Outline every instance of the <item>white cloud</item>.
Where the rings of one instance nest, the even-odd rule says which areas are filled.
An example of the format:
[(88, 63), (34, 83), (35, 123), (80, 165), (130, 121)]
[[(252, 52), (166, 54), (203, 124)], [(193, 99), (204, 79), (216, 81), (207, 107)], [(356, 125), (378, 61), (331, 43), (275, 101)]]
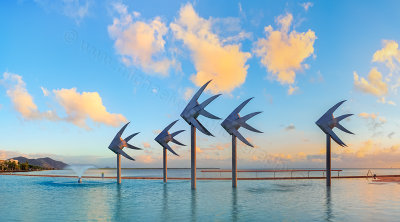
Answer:
[(176, 39), (182, 40), (185, 45), (189, 48), (197, 73), (191, 76), (191, 80), (199, 87), (212, 78), (213, 80), (208, 89), (215, 93), (220, 92), (230, 92), (244, 83), (247, 75), (248, 64), (246, 65), (247, 60), (250, 58), (251, 54), (240, 50), (240, 44), (223, 44), (226, 39), (223, 39), (212, 31), (213, 20), (200, 17), (194, 10), (192, 4), (187, 4), (180, 9), (179, 17), (175, 22), (170, 24), (172, 30)]
[(277, 31), (270, 26), (265, 27), (266, 37), (258, 39), (253, 50), (256, 55), (261, 58), (261, 62), (274, 77), (282, 84), (294, 84), (296, 75), (296, 72), (301, 71), (309, 66), (303, 64), (304, 60), (314, 54), (314, 43), (316, 36), (314, 32), (310, 30), (299, 33), (294, 30), (290, 31), (293, 20), (292, 14), (288, 14), (279, 16), (276, 21), (280, 27)]
[(290, 85), (288, 91), (288, 95), (292, 95), (293, 94), (297, 91), (298, 91), (299, 88), (296, 86), (294, 86), (294, 87)]
[(140, 17), (141, 14), (138, 12), (134, 11), (133, 14), (135, 18)]
[(250, 39), (252, 36), (252, 34), (248, 32), (242, 31), (237, 34), (232, 36), (226, 37), (226, 38), (221, 40), (222, 43), (239, 42), (246, 39)]
[(190, 87), (186, 88), (184, 94), (184, 98), (186, 101), (190, 100), (194, 93), (194, 89), (192, 88), (188, 88)]
[(36, 4), (37, 3), (46, 10), (48, 10), (55, 11), (73, 19), (74, 19), (77, 24), (79, 24), (85, 17), (89, 15), (89, 9), (94, 5), (94, 1), (92, 0), (63, 0), (59, 1), (47, 0), (35, 0)]
[(44, 96), (49, 96), (50, 94), (50, 93), (46, 88), (42, 87), (41, 88), (41, 89), (43, 93)]
[(175, 60), (168, 59), (165, 55), (165, 36), (168, 31), (168, 29), (164, 22), (162, 22), (160, 17), (157, 17), (152, 20), (146, 22), (146, 21), (133, 20), (133, 16), (136, 18), (140, 16), (137, 12), (129, 13), (127, 8), (128, 7), (120, 3), (113, 4), (115, 11), (119, 13), (119, 18), (114, 18), (112, 25), (108, 26), (108, 31), (111, 38), (115, 41), (114, 45), (117, 51), (122, 57), (122, 61), (128, 66), (132, 65), (137, 66), (146, 72), (151, 73), (155, 73), (163, 75), (168, 75), (169, 68), (177, 66)]
[(159, 129), (155, 130), (153, 130), (153, 134), (157, 135), (161, 133), (163, 131)]
[(309, 7), (310, 9), (313, 5), (313, 3), (311, 2), (303, 2), (305, 3), (301, 3), (301, 5), (307, 13), (308, 9), (309, 11)]
[(379, 115), (379, 113), (367, 113), (364, 112), (359, 114), (359, 116), (368, 121), (368, 124), (369, 126), (372, 131), (376, 131), (378, 128), (383, 126), (386, 122), (386, 118)]
[(65, 15), (72, 18), (76, 19), (79, 21), (83, 19), (84, 17), (88, 15), (90, 5), (92, 4), (92, 1), (84, 0), (63, 0), (64, 6), (63, 10)]
[(385, 97), (382, 97), (377, 100), (378, 103), (387, 104), (394, 106), (396, 106), (396, 103), (395, 102), (390, 100), (386, 100)]

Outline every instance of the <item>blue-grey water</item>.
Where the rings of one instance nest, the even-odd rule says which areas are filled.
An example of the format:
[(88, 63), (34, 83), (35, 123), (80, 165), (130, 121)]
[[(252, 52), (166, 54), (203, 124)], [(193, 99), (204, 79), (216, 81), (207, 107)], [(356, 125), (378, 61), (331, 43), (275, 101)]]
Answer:
[[(238, 181), (238, 189), (232, 189), (230, 181), (197, 181), (197, 191), (190, 190), (190, 181), (171, 180), (166, 184), (159, 180), (123, 180), (121, 185), (116, 184), (115, 180), (107, 179), (84, 179), (83, 184), (78, 184), (76, 178), (31, 177), (0, 175), (0, 221), (157, 221), (397, 221), (400, 216), (400, 187), (398, 183), (378, 183), (365, 179), (334, 179), (330, 190), (326, 188), (324, 180), (283, 180)], [(170, 174), (186, 174), (186, 170), (179, 172), (170, 169)], [(138, 171), (124, 170), (125, 174), (133, 174), (137, 176)], [(42, 174), (57, 173), (62, 171), (43, 171)], [(95, 170), (87, 173), (98, 174), (100, 170)], [(142, 174), (151, 174), (142, 169)]]

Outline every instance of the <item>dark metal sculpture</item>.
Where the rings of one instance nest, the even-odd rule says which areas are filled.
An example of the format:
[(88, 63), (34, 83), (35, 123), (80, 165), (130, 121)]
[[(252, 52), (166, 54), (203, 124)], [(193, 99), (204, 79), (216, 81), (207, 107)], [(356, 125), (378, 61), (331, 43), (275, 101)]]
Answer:
[(117, 179), (118, 183), (121, 183), (121, 155), (130, 160), (135, 161), (133, 158), (123, 151), (123, 148), (126, 147), (131, 149), (142, 150), (142, 149), (132, 145), (127, 142), (139, 133), (136, 133), (129, 136), (124, 139), (121, 138), (122, 135), (126, 127), (128, 126), (129, 122), (128, 123), (124, 125), (116, 135), (108, 147), (108, 148), (116, 154), (117, 154)]
[(238, 131), (240, 127), (242, 127), (254, 132), (261, 133), (262, 132), (254, 128), (246, 123), (246, 121), (262, 112), (257, 112), (251, 113), (242, 117), (238, 114), (248, 102), (254, 98), (250, 98), (245, 101), (236, 108), (220, 125), (232, 136), (232, 186), (237, 188), (237, 153), (236, 138), (237, 138), (247, 145), (253, 147), (253, 145), (244, 138)]
[(155, 139), (155, 141), (159, 143), (163, 148), (163, 181), (167, 183), (167, 150), (168, 150), (172, 153), (177, 156), (179, 156), (168, 144), (168, 142), (172, 142), (179, 145), (183, 146), (187, 146), (174, 139), (176, 138), (173, 137), (181, 133), (186, 130), (180, 130), (176, 132), (170, 134), (168, 131), (178, 120), (176, 120), (167, 126)]
[(344, 128), (340, 123), (340, 121), (348, 117), (354, 115), (352, 114), (347, 114), (334, 118), (333, 113), (339, 106), (343, 104), (346, 100), (343, 100), (335, 105), (331, 108), (320, 118), (316, 121), (316, 125), (318, 125), (321, 130), (326, 134), (326, 171), (327, 169), (326, 176), (326, 182), (327, 186), (331, 186), (331, 138), (339, 145), (343, 147), (348, 146), (333, 132), (333, 128), (337, 128), (345, 132), (351, 134), (355, 134)]
[(191, 185), (192, 189), (196, 189), (196, 128), (203, 133), (209, 136), (213, 136), (196, 118), (200, 115), (213, 119), (221, 119), (203, 109), (220, 95), (222, 94), (215, 95), (209, 98), (200, 104), (198, 103), (198, 99), (204, 90), (211, 81), (210, 80), (200, 88), (189, 102), (181, 114), (181, 116), (191, 127)]

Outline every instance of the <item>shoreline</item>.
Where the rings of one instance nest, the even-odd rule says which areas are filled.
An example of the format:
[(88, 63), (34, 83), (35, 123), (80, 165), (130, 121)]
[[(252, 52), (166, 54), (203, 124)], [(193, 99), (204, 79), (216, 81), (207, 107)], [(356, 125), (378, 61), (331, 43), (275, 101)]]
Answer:
[[(326, 179), (326, 177), (269, 177), (262, 177), (258, 178), (238, 178), (238, 180), (295, 180), (322, 179)], [(14, 176), (37, 177), (43, 177), (64, 178), (78, 178), (77, 176), (63, 175), (43, 175), (21, 174), (0, 174), (0, 176)], [(400, 175), (376, 175), (376, 182), (400, 182)], [(369, 178), (373, 179), (373, 176), (342, 176), (338, 177), (336, 176), (331, 176), (332, 179), (363, 179)], [(122, 177), (122, 179), (129, 179), (150, 180), (163, 180), (163, 177)], [(91, 179), (116, 179), (116, 177), (104, 177), (96, 176), (82, 176), (82, 178)], [(197, 178), (197, 180), (214, 180), (218, 181), (225, 180), (232, 180), (232, 178)], [(192, 178), (186, 177), (171, 177), (167, 180), (189, 180)]]

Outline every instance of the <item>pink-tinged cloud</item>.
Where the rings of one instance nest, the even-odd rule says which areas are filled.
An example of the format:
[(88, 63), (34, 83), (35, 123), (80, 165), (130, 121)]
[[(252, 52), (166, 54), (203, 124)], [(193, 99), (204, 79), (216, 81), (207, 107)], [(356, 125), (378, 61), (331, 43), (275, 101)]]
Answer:
[[(389, 147), (383, 147), (378, 141), (368, 140), (363, 142), (358, 145), (354, 146), (345, 149), (332, 155), (334, 159), (334, 164), (339, 167), (344, 167), (377, 168), (400, 167), (400, 161), (399, 163), (400, 153), (400, 145), (396, 144)], [(324, 162), (325, 155), (324, 154), (320, 155), (307, 155), (307, 160), (320, 160)]]
[(150, 148), (151, 147), (150, 143), (146, 142), (144, 142), (142, 143), (144, 148)]
[(289, 84), (291, 85), (295, 83), (296, 72), (300, 71), (309, 66), (302, 63), (314, 53), (314, 42), (316, 38), (314, 31), (310, 30), (306, 32), (297, 32), (294, 30), (290, 31), (290, 28), (293, 22), (293, 15), (288, 13), (288, 14), (279, 16), (276, 21), (280, 27), (278, 30), (274, 30), (270, 25), (265, 28), (266, 38), (261, 38), (255, 43), (254, 52), (261, 60), (261, 62), (273, 76), (275, 78), (282, 84)]
[[(89, 119), (97, 123), (108, 125), (116, 127), (127, 121), (125, 117), (121, 114), (117, 114), (109, 113), (104, 105), (100, 96), (97, 92), (86, 92), (80, 93), (76, 91), (76, 88), (68, 89), (53, 90), (57, 103), (62, 107), (66, 114), (66, 117), (61, 117), (54, 110), (40, 111), (35, 103), (33, 98), (29, 93), (23, 80), (22, 76), (15, 74), (4, 72), (2, 81), (7, 91), (7, 96), (10, 98), (15, 110), (26, 120), (39, 120), (62, 121), (66, 121), (87, 129), (89, 128), (86, 122)], [(50, 96), (50, 91), (41, 86), (44, 96)]]
[(388, 92), (388, 86), (386, 82), (384, 82), (382, 74), (376, 69), (378, 68), (372, 68), (368, 76), (368, 80), (362, 77), (360, 78), (358, 74), (354, 71), (354, 84), (355, 88), (365, 93), (371, 94), (380, 97), (378, 96), (383, 96), (387, 94)]
[(241, 51), (240, 44), (224, 44), (226, 41), (212, 31), (212, 20), (200, 17), (194, 10), (192, 5), (188, 3), (180, 9), (179, 16), (175, 22), (170, 24), (172, 30), (176, 39), (182, 40), (185, 46), (189, 48), (194, 65), (197, 73), (191, 76), (191, 80), (199, 87), (209, 80), (214, 79), (208, 88), (214, 93), (223, 92), (230, 92), (244, 83), (247, 75), (248, 64), (246, 65), (247, 60), (251, 57), (250, 53)]
[(59, 119), (54, 111), (49, 110), (45, 112), (40, 112), (32, 97), (27, 90), (25, 82), (23, 80), (22, 76), (13, 73), (5, 72), (3, 75), (2, 83), (3, 82), (6, 89), (7, 96), (11, 99), (14, 109), (26, 120), (48, 119), (54, 121)]
[[(355, 71), (354, 74), (354, 84), (355, 88), (362, 92), (366, 93), (371, 94), (378, 97), (378, 102), (381, 103), (393, 105), (396, 105), (396, 103), (390, 100), (386, 100), (385, 96), (389, 96), (391, 95), (390, 91), (393, 91), (396, 96), (397, 92), (397, 88), (399, 87), (399, 82), (398, 78), (394, 78), (394, 74), (399, 73), (400, 57), (400, 51), (398, 47), (398, 42), (391, 40), (383, 40), (383, 47), (375, 52), (372, 58), (372, 62), (379, 64), (377, 65), (383, 64), (390, 70), (387, 74), (380, 72), (377, 67), (372, 67), (367, 77), (367, 78), (360, 77)], [(383, 68), (380, 66), (380, 70), (386, 70)]]
[(86, 128), (88, 127), (86, 121), (88, 118), (94, 122), (112, 126), (116, 127), (128, 121), (126, 119), (122, 114), (109, 113), (106, 108), (103, 104), (102, 99), (97, 92), (83, 92), (81, 93), (77, 92), (76, 88), (71, 89), (67, 89), (53, 90), (55, 96), (57, 101), (64, 109), (67, 115), (66, 120), (80, 127)]
[(385, 63), (386, 66), (392, 70), (396, 69), (400, 63), (400, 50), (397, 42), (392, 40), (383, 40), (383, 48), (379, 50), (374, 53), (372, 61), (374, 62), (378, 62)]
[(157, 161), (157, 158), (155, 158), (151, 155), (140, 155), (134, 158), (138, 159), (136, 160), (139, 162), (147, 164), (153, 163)]
[(135, 22), (133, 18), (141, 15), (137, 13), (129, 13), (127, 7), (121, 3), (114, 3), (114, 9), (119, 13), (119, 18), (114, 18), (112, 25), (108, 26), (108, 31), (110, 36), (115, 42), (114, 44), (117, 51), (122, 57), (122, 61), (129, 66), (133, 65), (139, 67), (146, 72), (151, 73), (155, 73), (163, 75), (168, 75), (169, 68), (177, 66), (175, 60), (168, 59), (165, 55), (165, 36), (169, 30), (163, 21), (162, 23), (160, 16), (148, 21), (140, 21), (135, 18)]

